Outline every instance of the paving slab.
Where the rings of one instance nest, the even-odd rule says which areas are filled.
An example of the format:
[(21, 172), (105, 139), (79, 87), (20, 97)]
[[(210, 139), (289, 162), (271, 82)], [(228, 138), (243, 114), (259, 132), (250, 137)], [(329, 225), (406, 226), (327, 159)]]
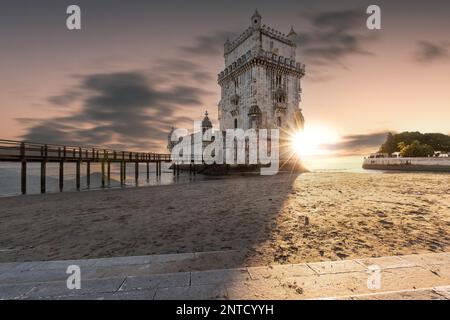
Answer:
[(24, 296), (33, 289), (34, 289), (36, 285), (32, 284), (13, 284), (9, 285), (0, 285), (0, 300), (6, 300), (19, 299)]
[(436, 275), (440, 277), (446, 278), (450, 285), (450, 265), (445, 265), (439, 264), (441, 265), (433, 265), (423, 267), (426, 268)]
[(342, 260), (338, 261), (329, 261), (325, 262), (307, 263), (307, 265), (317, 273), (320, 274), (339, 273), (352, 272), (361, 271), (365, 271), (366, 267), (356, 261), (352, 260)]
[(217, 284), (225, 284), (230, 282), (234, 282), (250, 280), (250, 275), (247, 268), (238, 268), (236, 269), (229, 269), (213, 270), (194, 272), (191, 273), (191, 285), (196, 286), (194, 285)]
[(367, 285), (368, 275), (364, 272), (347, 272), (343, 273), (331, 273), (305, 277), (299, 277), (287, 278), (280, 280), (282, 286), (289, 289), (289, 299), (305, 299), (338, 296), (348, 296), (357, 293), (367, 293), (371, 292)]
[(372, 258), (362, 259), (354, 259), (359, 263), (360, 263), (366, 267), (372, 266), (375, 265), (381, 268), (382, 269), (401, 268), (406, 267), (413, 267), (417, 265), (415, 263), (401, 258), (397, 256), (391, 256), (389, 257)]
[(157, 300), (210, 300), (227, 299), (227, 291), (224, 285), (198, 285), (196, 286), (174, 287), (157, 289), (155, 295), (154, 299)]
[(110, 278), (106, 279), (101, 279), (81, 280), (81, 289), (68, 289), (67, 286), (66, 281), (53, 282), (49, 283), (42, 283), (35, 286), (32, 290), (25, 294), (22, 298), (29, 299), (35, 299), (53, 297), (73, 296), (87, 294), (112, 293), (118, 291), (118, 290), (125, 279), (123, 278)]
[(93, 259), (93, 266), (98, 267), (124, 266), (133, 265), (137, 265), (148, 264), (150, 263), (152, 258), (149, 256), (131, 256), (127, 257), (107, 258), (105, 258)]
[(45, 282), (66, 280), (68, 276), (65, 269), (59, 270), (60, 269), (40, 270), (30, 270), (22, 271), (13, 269), (13, 270), (1, 273), (0, 274), (0, 284), (8, 284), (31, 283), (38, 283)]
[(446, 298), (438, 293), (432, 289), (424, 289), (420, 290), (404, 291), (394, 292), (390, 292), (375, 294), (352, 296), (342, 300), (447, 300)]
[(228, 295), (228, 299), (260, 300), (281, 300), (289, 298), (289, 293), (288, 289), (282, 286), (279, 280), (275, 279), (261, 279), (259, 280), (255, 280), (235, 282), (231, 282), (226, 285)]
[(437, 287), (433, 288), (433, 291), (438, 294), (444, 297), (448, 300), (450, 300), (450, 286), (440, 286), (442, 287)]
[(270, 279), (272, 278), (277, 279), (289, 277), (293, 277), (314, 275), (316, 273), (306, 264), (296, 264), (294, 265), (280, 265), (261, 267), (249, 267), (248, 270), (253, 280), (264, 279)]
[(149, 290), (120, 291), (111, 293), (112, 292), (104, 293), (95, 293), (79, 295), (74, 294), (72, 295), (68, 295), (56, 297), (52, 297), (52, 299), (59, 300), (153, 300), (156, 290), (157, 289), (151, 289)]
[(184, 273), (158, 274), (145, 276), (127, 277), (122, 285), (118, 291), (124, 291), (150, 289), (189, 286), (190, 284), (190, 272), (182, 272)]
[(388, 269), (381, 271), (381, 289), (384, 291), (413, 290), (424, 288), (429, 288), (437, 286), (441, 286), (450, 285), (450, 280), (435, 274), (428, 270), (422, 267), (412, 267), (410, 268)]
[(414, 263), (417, 265), (422, 266), (431, 265), (450, 264), (450, 253), (427, 253), (429, 254), (407, 255), (401, 256), (401, 259)]

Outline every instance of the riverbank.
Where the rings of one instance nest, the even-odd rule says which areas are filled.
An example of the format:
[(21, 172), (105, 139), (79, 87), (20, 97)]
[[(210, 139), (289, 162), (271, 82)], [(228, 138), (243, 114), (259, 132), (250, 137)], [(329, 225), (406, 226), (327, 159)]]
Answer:
[(239, 260), (234, 261), (234, 266), (263, 265), (273, 263), (296, 263), (431, 252), (450, 252), (450, 176), (446, 174), (418, 173), (365, 174), (351, 173), (307, 173), (300, 175), (281, 174), (276, 176), (237, 177), (229, 179), (194, 182), (190, 183), (119, 190), (105, 190), (0, 198), (0, 262), (75, 259), (207, 251), (238, 250), (244, 253)]
[(409, 171), (416, 171), (439, 172), (450, 172), (450, 158), (438, 158), (435, 157), (431, 158), (368, 158), (364, 160), (363, 165), (363, 169), (382, 170)]

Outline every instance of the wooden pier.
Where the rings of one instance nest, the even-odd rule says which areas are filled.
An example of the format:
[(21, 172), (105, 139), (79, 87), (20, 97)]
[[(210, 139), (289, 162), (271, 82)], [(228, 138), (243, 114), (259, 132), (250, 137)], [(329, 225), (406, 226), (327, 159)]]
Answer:
[[(146, 177), (149, 181), (150, 169), (149, 163), (155, 163), (156, 167), (156, 176), (161, 176), (163, 162), (172, 162), (171, 155), (167, 154), (125, 151), (121, 151), (95, 147), (85, 147), (15, 141), (11, 140), (0, 140), (0, 161), (5, 162), (21, 162), (21, 190), (22, 194), (26, 194), (27, 190), (27, 163), (31, 162), (40, 163), (40, 189), (41, 193), (46, 193), (46, 171), (47, 163), (59, 163), (59, 189), (63, 192), (64, 184), (64, 163), (76, 163), (76, 189), (80, 191), (81, 164), (86, 163), (86, 173), (87, 187), (90, 188), (91, 163), (101, 163), (101, 187), (109, 186), (111, 178), (111, 163), (120, 163), (120, 184), (125, 186), (126, 174), (126, 163), (135, 163), (135, 181), (137, 186), (139, 177), (139, 163), (146, 163)], [(179, 166), (173, 165), (173, 171), (175, 175)]]

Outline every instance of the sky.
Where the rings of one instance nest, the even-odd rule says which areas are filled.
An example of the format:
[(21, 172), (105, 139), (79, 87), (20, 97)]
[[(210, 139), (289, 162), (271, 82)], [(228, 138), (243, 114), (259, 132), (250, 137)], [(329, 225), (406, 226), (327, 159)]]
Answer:
[[(224, 68), (223, 43), (227, 37), (236, 37), (250, 25), (250, 18), (257, 7), (263, 23), (287, 34), (292, 24), (297, 34), (297, 60), (306, 64), (306, 75), (302, 81), (303, 92), (301, 105), (309, 132), (331, 132), (336, 139), (322, 142), (330, 153), (336, 155), (361, 155), (376, 150), (388, 132), (416, 131), (450, 133), (450, 18), (450, 2), (434, 0), (424, 1), (290, 1), (169, 0), (161, 1), (46, 0), (34, 1), (2, 1), (0, 11), (0, 139), (26, 140), (39, 142), (105, 146), (125, 149), (164, 152), (170, 126), (192, 128), (192, 121), (202, 119), (204, 111), (208, 110), (212, 121), (217, 126), (217, 104), (221, 96), (216, 76)], [(70, 31), (66, 28), (66, 8), (71, 4), (80, 5), (82, 17), (82, 30)], [(368, 30), (366, 26), (366, 9), (371, 3), (381, 6), (382, 30)]]

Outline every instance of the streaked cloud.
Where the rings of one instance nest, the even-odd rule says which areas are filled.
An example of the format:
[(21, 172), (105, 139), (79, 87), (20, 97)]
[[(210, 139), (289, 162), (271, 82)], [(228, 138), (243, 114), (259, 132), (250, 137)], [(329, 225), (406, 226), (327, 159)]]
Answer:
[(450, 54), (449, 50), (450, 44), (446, 43), (435, 43), (428, 41), (418, 41), (416, 49), (414, 56), (416, 60), (422, 63), (428, 63), (449, 58)]
[(369, 152), (376, 152), (385, 140), (387, 135), (389, 131), (381, 131), (379, 132), (370, 133), (364, 134), (357, 134), (347, 135), (343, 137), (340, 142), (328, 145), (321, 146), (325, 148), (325, 149), (333, 151), (337, 154), (342, 155), (360, 155), (365, 154)]
[(65, 116), (55, 117), (43, 120), (37, 119), (25, 119), (28, 126), (27, 132), (21, 137), (25, 140), (42, 141), (49, 143), (60, 143), (82, 145), (105, 145), (113, 147), (142, 149), (147, 150), (160, 150), (165, 144), (168, 131), (172, 125), (183, 123), (189, 123), (192, 119), (186, 116), (181, 116), (176, 112), (182, 108), (197, 107), (201, 105), (203, 97), (210, 93), (194, 85), (164, 83), (165, 87), (161, 89), (161, 78), (153, 80), (151, 76), (135, 71), (102, 73), (77, 76), (79, 83), (76, 89), (70, 89), (58, 96), (50, 98), (54, 103), (79, 103), (81, 107)]

